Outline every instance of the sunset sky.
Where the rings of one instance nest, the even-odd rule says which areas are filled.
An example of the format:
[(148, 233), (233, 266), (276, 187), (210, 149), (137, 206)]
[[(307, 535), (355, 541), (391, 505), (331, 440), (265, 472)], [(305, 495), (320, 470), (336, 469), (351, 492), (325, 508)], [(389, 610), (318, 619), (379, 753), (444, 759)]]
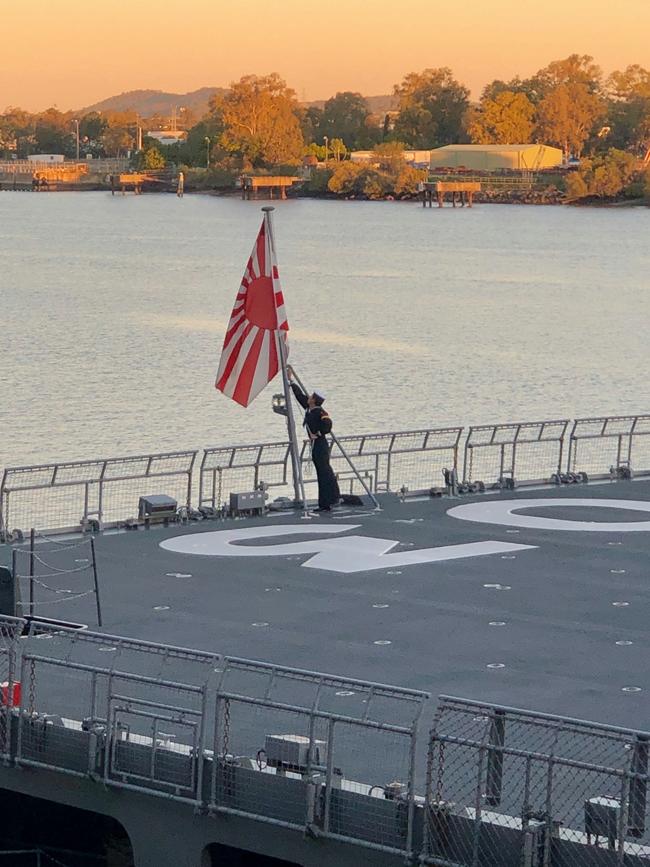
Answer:
[(304, 100), (324, 99), (339, 90), (358, 90), (368, 96), (389, 92), (405, 73), (433, 66), (450, 66), (476, 97), (489, 79), (529, 75), (549, 62), (574, 52), (591, 54), (607, 73), (635, 62), (650, 67), (650, 0), (539, 0), (405, 0), (376, 0), (366, 3), (314, 3), (303, 0), (232, 0), (228, 4), (211, 0), (113, 0), (108, 5), (85, 0), (32, 0), (25, 4), (3, 4), (0, 61), (0, 110), (14, 104), (34, 112), (55, 104), (59, 109), (79, 108), (123, 91), (145, 88), (184, 92), (203, 86), (224, 86), (246, 73), (279, 72)]

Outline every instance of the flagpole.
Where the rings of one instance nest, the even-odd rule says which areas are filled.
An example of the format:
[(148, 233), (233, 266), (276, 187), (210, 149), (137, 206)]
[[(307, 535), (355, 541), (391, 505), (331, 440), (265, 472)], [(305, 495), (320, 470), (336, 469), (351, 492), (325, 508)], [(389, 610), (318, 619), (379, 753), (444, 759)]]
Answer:
[[(330, 436), (339, 449), (342, 455), (350, 467), (360, 483), (374, 504), (376, 510), (381, 510), (381, 506), (369, 487), (365, 480), (354, 465), (351, 459), (334, 433), (330, 431)], [(306, 394), (307, 392), (305, 387), (296, 373), (294, 368), (292, 368), (294, 377), (301, 390)]]
[[(280, 329), (276, 329), (275, 334), (282, 378), (287, 415), (286, 416), (293, 476), (294, 498), (296, 505), (300, 504), (306, 514), (307, 508), (301, 463), (293, 413), (292, 396), (287, 371), (286, 343), (282, 338)], [(264, 214), (265, 227), (274, 261), (276, 260), (275, 253), (275, 247), (271, 214), (275, 210), (273, 206), (266, 206), (261, 209)]]

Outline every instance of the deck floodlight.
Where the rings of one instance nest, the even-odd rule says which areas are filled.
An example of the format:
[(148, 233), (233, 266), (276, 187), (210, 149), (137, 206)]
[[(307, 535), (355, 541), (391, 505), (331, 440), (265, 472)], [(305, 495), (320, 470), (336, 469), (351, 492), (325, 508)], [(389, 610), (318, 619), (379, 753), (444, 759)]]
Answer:
[(272, 400), (272, 406), (273, 412), (286, 417), (288, 413), (286, 403), (285, 394), (274, 394)]

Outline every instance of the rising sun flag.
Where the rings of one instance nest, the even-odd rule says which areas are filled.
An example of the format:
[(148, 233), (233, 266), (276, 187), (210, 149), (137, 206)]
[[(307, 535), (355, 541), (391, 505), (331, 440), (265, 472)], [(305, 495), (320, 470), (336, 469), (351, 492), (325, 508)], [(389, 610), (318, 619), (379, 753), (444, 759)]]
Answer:
[(246, 268), (234, 305), (224, 341), (215, 387), (229, 397), (246, 408), (280, 370), (279, 340), (283, 340), (285, 358), (288, 353), (287, 332), (289, 328), (280, 283), (273, 242), (267, 217), (262, 224)]

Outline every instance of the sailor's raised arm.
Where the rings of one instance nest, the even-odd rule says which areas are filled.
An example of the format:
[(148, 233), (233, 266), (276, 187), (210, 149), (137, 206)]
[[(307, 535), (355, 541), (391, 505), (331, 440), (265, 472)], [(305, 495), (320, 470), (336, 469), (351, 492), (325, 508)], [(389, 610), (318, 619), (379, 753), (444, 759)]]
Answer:
[(308, 397), (302, 390), (293, 380), (293, 369), (287, 364), (287, 376), (289, 380), (292, 391), (298, 402), (303, 409), (308, 409)]

